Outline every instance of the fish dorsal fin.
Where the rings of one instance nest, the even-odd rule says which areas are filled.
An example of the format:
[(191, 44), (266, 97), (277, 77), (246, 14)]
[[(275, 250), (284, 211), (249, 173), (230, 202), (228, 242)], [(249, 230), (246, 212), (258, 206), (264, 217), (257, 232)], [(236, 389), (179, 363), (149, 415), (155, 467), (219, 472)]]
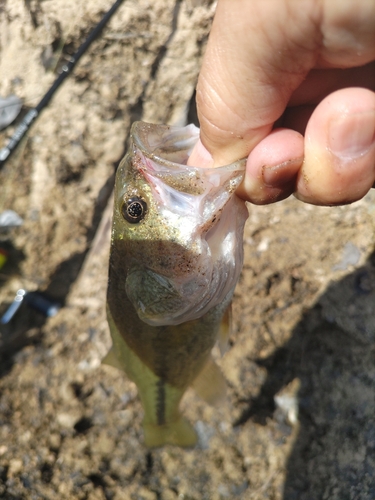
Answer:
[(211, 356), (203, 369), (193, 383), (192, 386), (197, 394), (210, 405), (215, 405), (221, 402), (225, 399), (226, 391), (226, 382), (224, 377), (218, 366)]
[(220, 325), (218, 336), (218, 346), (222, 357), (227, 352), (229, 339), (232, 329), (232, 304), (230, 303), (225, 312), (223, 316), (222, 321)]
[(101, 363), (104, 364), (111, 366), (118, 369), (124, 372), (124, 368), (121, 363), (116, 356), (114, 350), (113, 346), (112, 346), (104, 358), (103, 358)]

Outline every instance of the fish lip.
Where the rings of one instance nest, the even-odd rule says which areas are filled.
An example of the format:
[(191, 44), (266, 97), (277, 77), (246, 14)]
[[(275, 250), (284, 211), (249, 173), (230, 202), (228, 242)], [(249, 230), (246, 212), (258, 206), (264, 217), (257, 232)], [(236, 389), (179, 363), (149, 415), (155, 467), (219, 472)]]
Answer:
[[(181, 168), (181, 164), (185, 165), (195, 145), (199, 138), (199, 130), (195, 125), (191, 124), (185, 127), (171, 127), (167, 125), (157, 125), (138, 121), (133, 123), (130, 134), (135, 146), (148, 158), (171, 168)], [(177, 161), (170, 159), (179, 157)], [(176, 136), (181, 138), (176, 142)]]
[[(142, 155), (168, 170), (172, 173), (176, 171), (181, 171), (181, 167), (187, 172), (191, 174), (197, 174), (226, 171), (244, 169), (246, 164), (247, 158), (240, 159), (230, 164), (213, 168), (204, 168), (187, 165), (186, 163), (195, 145), (199, 138), (199, 128), (192, 124), (183, 127), (179, 127), (164, 125), (157, 125), (138, 121), (133, 123), (130, 134), (134, 145), (142, 154)], [(158, 171), (151, 162), (147, 162), (147, 169), (154, 173)], [(181, 154), (182, 160), (176, 161), (170, 160), (173, 158)], [(179, 139), (176, 146), (176, 135)], [(152, 135), (153, 141), (149, 140)]]

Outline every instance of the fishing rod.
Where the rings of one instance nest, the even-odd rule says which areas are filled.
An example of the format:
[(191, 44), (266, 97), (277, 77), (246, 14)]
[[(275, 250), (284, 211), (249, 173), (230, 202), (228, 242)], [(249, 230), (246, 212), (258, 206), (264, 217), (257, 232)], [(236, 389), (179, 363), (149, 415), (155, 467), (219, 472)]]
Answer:
[(6, 145), (6, 146), (0, 149), (0, 170), (17, 147), (40, 113), (48, 104), (56, 91), (59, 87), (72, 71), (79, 60), (89, 47), (94, 40), (98, 37), (105, 26), (124, 0), (116, 0), (116, 1), (91, 32), (85, 41), (81, 45), (76, 52), (62, 68), (61, 72), (52, 85), (37, 105), (37, 106), (29, 110)]

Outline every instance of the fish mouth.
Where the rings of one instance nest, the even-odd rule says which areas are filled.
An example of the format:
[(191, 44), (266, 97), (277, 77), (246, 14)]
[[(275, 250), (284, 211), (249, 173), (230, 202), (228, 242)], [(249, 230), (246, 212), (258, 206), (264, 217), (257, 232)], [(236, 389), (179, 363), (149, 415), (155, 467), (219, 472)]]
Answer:
[(236, 161), (229, 165), (213, 168), (204, 168), (187, 165), (188, 160), (199, 138), (199, 128), (192, 124), (182, 127), (173, 127), (165, 125), (158, 125), (141, 122), (135, 122), (132, 126), (131, 135), (134, 151), (141, 154), (142, 161), (137, 162), (136, 167), (150, 185), (154, 187), (154, 195), (158, 196), (162, 193), (160, 200), (164, 204), (169, 202), (170, 192), (174, 192), (175, 197), (192, 198), (200, 198), (202, 209), (206, 198), (212, 212), (217, 210), (217, 204), (213, 204), (214, 198), (220, 205), (224, 204), (222, 195), (225, 191), (228, 195), (227, 200), (233, 194), (242, 181), (247, 158)]

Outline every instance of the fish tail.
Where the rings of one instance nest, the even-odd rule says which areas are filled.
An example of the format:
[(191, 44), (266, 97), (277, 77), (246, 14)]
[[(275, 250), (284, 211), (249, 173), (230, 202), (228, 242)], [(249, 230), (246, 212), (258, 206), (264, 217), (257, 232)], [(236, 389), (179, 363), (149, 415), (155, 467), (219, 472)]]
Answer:
[(145, 414), (143, 422), (145, 444), (149, 447), (159, 447), (167, 444), (171, 444), (183, 447), (190, 447), (195, 445), (197, 441), (197, 436), (193, 428), (188, 421), (181, 416), (179, 410), (179, 405), (185, 389), (173, 386), (153, 373), (138, 357), (129, 347), (117, 328), (108, 309), (108, 319), (114, 346), (102, 362), (123, 370), (136, 384)]
[(193, 447), (197, 441), (197, 434), (189, 422), (185, 418), (181, 417), (173, 422), (162, 425), (155, 424), (144, 421), (143, 425), (144, 431), (144, 437), (145, 445), (150, 448), (163, 446), (166, 444), (176, 445), (182, 447)]

